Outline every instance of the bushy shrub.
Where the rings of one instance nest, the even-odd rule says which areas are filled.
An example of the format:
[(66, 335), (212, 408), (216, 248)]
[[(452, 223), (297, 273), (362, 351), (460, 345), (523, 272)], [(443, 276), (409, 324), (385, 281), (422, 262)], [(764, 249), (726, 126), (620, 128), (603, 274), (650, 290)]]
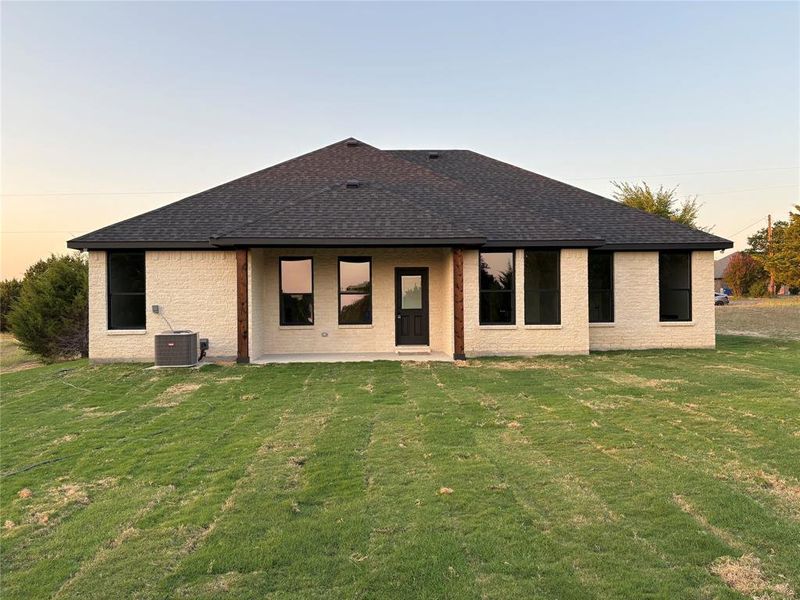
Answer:
[(24, 349), (39, 356), (46, 361), (88, 355), (88, 266), (81, 256), (53, 256), (45, 261), (41, 261), (29, 269), (23, 282), (19, 297), (12, 308), (8, 319), (11, 330)]
[(735, 296), (752, 295), (751, 289), (760, 282), (764, 282), (765, 290), (769, 276), (760, 263), (748, 253), (740, 252), (731, 256), (723, 275), (724, 281), (730, 286)]
[(769, 296), (769, 284), (768, 280), (762, 280), (755, 281), (747, 290), (747, 295), (751, 297), (764, 297)]
[(13, 277), (12, 279), (0, 281), (0, 331), (4, 332), (9, 331), (8, 322), (8, 316), (13, 305), (18, 298), (22, 287), (22, 282)]

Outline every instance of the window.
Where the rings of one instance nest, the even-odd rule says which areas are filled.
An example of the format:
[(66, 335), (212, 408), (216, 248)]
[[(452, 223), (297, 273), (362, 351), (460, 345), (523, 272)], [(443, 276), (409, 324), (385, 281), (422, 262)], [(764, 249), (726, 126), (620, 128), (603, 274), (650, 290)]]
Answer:
[(109, 252), (107, 256), (108, 329), (124, 330), (129, 329), (146, 329), (145, 280), (145, 254), (143, 250), (134, 252)]
[(560, 324), (560, 250), (530, 250), (525, 252), (524, 284), (525, 288), (525, 324)]
[(371, 258), (367, 257), (350, 257), (348, 258), (339, 258), (339, 324), (372, 324)]
[(514, 254), (511, 250), (500, 252), (479, 252), (479, 322), (486, 325), (515, 324), (515, 311)]
[(659, 287), (660, 321), (691, 321), (691, 253), (686, 251), (678, 252), (660, 252), (659, 257)]
[(313, 262), (311, 258), (280, 258), (280, 325), (297, 325), (304, 326), (313, 325), (314, 321), (313, 302)]
[(589, 251), (588, 266), (589, 312), (589, 322), (614, 322), (613, 267), (614, 257), (613, 252), (599, 251)]

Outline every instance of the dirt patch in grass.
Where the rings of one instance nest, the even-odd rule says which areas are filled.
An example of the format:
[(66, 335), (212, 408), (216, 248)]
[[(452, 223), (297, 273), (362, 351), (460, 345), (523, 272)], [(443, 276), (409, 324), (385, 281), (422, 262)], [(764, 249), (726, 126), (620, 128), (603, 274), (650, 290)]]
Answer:
[(71, 442), (77, 439), (77, 436), (72, 434), (68, 434), (63, 436), (52, 441), (50, 445), (59, 445), (65, 443)]
[(152, 404), (152, 406), (161, 407), (174, 407), (178, 405), (190, 394), (198, 390), (203, 384), (189, 383), (180, 383), (169, 387), (158, 396)]
[(794, 518), (800, 519), (800, 485), (794, 482), (790, 482), (776, 474), (759, 469), (749, 469), (737, 462), (729, 462), (722, 471), (723, 478), (730, 478), (736, 481), (745, 483), (767, 492), (790, 510)]
[(83, 417), (98, 418), (110, 417), (125, 413), (125, 410), (111, 411), (100, 411), (99, 409), (100, 407), (95, 406), (81, 409), (82, 415)]
[(672, 498), (674, 503), (684, 512), (693, 518), (701, 527), (715, 536), (733, 548), (744, 551), (745, 548), (740, 540), (730, 533), (711, 524), (706, 517), (702, 514), (688, 501), (682, 495), (674, 494)]
[(738, 558), (727, 556), (720, 557), (710, 567), (711, 572), (718, 576), (730, 587), (740, 593), (751, 597), (757, 600), (766, 600), (772, 598), (782, 598), (787, 599), (795, 597), (794, 591), (789, 584), (784, 582), (778, 583), (773, 583), (768, 580), (763, 573), (760, 559), (752, 554), (745, 554)]
[(687, 383), (681, 379), (663, 379), (647, 378), (629, 373), (614, 373), (612, 374), (604, 374), (603, 377), (616, 384), (621, 385), (648, 389), (665, 390), (676, 390), (676, 384)]
[(18, 497), (22, 500), (30, 500), (26, 507), (28, 514), (27, 522), (31, 524), (49, 525), (54, 522), (52, 518), (71, 505), (88, 505), (91, 501), (91, 494), (96, 491), (112, 487), (117, 484), (117, 478), (104, 478), (90, 483), (70, 482), (64, 481), (60, 485), (48, 489), (44, 494), (35, 496), (27, 487), (18, 493)]
[(595, 411), (601, 411), (612, 410), (627, 406), (632, 402), (640, 399), (629, 396), (609, 394), (599, 398), (596, 396), (589, 398), (582, 398), (576, 399), (580, 404)]
[(528, 360), (524, 359), (516, 360), (486, 360), (484, 361), (473, 359), (468, 361), (456, 361), (455, 366), (471, 368), (486, 368), (505, 371), (544, 370), (569, 370), (573, 367), (567, 363), (551, 362), (540, 360)]

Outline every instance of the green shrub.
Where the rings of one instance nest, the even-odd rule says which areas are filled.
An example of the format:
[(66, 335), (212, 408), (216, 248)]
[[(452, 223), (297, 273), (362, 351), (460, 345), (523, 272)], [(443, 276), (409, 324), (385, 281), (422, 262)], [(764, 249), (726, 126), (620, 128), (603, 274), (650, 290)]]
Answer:
[(54, 256), (45, 261), (41, 261), (29, 269), (23, 282), (20, 294), (9, 315), (9, 325), (22, 348), (39, 356), (46, 361), (88, 355), (88, 265), (80, 256)]
[(761, 279), (751, 284), (747, 291), (747, 295), (751, 297), (764, 297), (769, 296), (769, 287), (768, 280)]
[(13, 305), (19, 297), (22, 285), (22, 282), (14, 278), (7, 280), (0, 281), (0, 331), (4, 332), (9, 331), (8, 322), (8, 316)]

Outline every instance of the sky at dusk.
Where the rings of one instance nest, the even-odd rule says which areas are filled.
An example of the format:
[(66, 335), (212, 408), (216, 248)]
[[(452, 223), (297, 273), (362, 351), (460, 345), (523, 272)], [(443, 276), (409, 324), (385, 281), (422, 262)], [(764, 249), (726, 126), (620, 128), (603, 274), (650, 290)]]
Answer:
[(19, 276), (30, 263), (52, 252), (67, 252), (65, 240), (352, 135), (379, 148), (468, 148), (607, 196), (611, 194), (610, 180), (644, 180), (652, 185), (679, 186), (680, 195), (697, 195), (702, 205), (699, 221), (743, 248), (747, 235), (766, 224), (766, 214), (785, 219), (793, 204), (799, 203), (800, 127), (800, 4), (794, 2), (632, 3), (73, 3), (2, 3), (2, 123), (2, 277)]

